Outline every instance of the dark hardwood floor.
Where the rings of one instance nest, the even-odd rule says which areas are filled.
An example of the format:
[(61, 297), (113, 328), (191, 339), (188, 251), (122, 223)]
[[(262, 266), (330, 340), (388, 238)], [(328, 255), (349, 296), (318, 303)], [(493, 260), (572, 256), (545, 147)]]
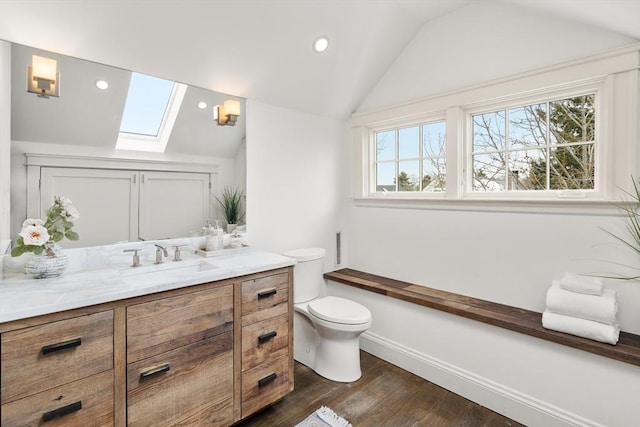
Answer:
[(257, 426), (294, 426), (321, 406), (327, 406), (346, 419), (355, 427), (384, 426), (417, 426), (442, 427), (457, 426), (480, 427), (522, 426), (520, 424), (369, 354), (361, 350), (361, 367), (364, 375), (357, 382), (348, 384), (332, 382), (323, 378), (305, 366), (297, 362), (295, 366), (295, 390), (281, 401), (238, 425), (242, 427)]

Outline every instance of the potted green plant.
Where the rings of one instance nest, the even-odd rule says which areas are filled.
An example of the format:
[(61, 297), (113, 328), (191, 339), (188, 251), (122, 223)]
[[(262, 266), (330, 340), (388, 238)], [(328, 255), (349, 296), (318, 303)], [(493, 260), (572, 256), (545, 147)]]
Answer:
[[(618, 204), (618, 208), (622, 213), (625, 218), (627, 235), (623, 236), (605, 229), (604, 231), (613, 237), (637, 255), (640, 255), (640, 214), (637, 207), (640, 206), (640, 188), (632, 175), (633, 188), (633, 192), (629, 192), (625, 191), (625, 199), (622, 203)], [(640, 274), (635, 274), (624, 276), (602, 276), (608, 278), (634, 280), (640, 279)], [(625, 267), (636, 268), (630, 265)]]
[(215, 196), (227, 224), (227, 232), (230, 233), (234, 231), (238, 223), (243, 219), (245, 214), (243, 204), (243, 200), (244, 194), (242, 190), (230, 187), (225, 187), (219, 197)]

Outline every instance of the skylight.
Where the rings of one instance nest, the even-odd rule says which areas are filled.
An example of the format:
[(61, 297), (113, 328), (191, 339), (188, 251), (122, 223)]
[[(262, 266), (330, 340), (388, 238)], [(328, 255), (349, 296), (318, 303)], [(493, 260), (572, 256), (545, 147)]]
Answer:
[(176, 119), (186, 91), (186, 85), (138, 73), (132, 73), (130, 84), (118, 138), (115, 149), (161, 152), (164, 151)]

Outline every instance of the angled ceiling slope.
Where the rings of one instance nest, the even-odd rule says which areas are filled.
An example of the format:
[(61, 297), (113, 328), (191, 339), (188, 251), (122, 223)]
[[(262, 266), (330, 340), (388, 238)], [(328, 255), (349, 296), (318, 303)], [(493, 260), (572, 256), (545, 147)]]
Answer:
[[(526, 14), (535, 9), (627, 35), (640, 39), (640, 25), (635, 27), (639, 1), (573, 0), (341, 0), (226, 0), (206, 1), (184, 0), (115, 2), (110, 0), (58, 1), (55, 8), (46, 0), (3, 0), (0, 4), (0, 38), (19, 43), (173, 80), (312, 114), (344, 119), (357, 107), (420, 31), (442, 18), (474, 5), (506, 4)], [(330, 49), (322, 55), (311, 51), (312, 40), (321, 33), (330, 37)], [(47, 14), (33, 13), (39, 10), (47, 10)], [(447, 43), (446, 38), (439, 37), (440, 43)]]

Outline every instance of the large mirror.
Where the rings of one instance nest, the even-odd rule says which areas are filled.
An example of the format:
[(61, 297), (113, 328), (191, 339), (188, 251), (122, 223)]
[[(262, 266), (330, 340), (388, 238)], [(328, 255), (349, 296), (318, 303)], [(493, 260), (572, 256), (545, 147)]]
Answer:
[[(11, 43), (11, 235), (14, 240), (25, 218), (44, 211), (48, 200), (62, 188), (73, 194), (61, 194), (71, 199), (75, 197), (83, 200), (74, 201), (81, 215), (75, 224), (81, 239), (77, 242), (64, 241), (64, 247), (91, 246), (124, 241), (182, 237), (198, 232), (206, 219), (225, 221), (216, 199), (226, 187), (245, 193), (246, 157), (246, 107), (243, 99), (192, 86), (186, 85), (164, 151), (157, 152), (115, 149), (134, 72), (17, 44)], [(27, 91), (27, 69), (34, 55), (56, 60), (59, 74), (59, 97), (43, 98)], [(240, 114), (234, 126), (220, 125), (214, 120), (214, 108), (230, 99), (240, 102)], [(97, 81), (107, 81), (108, 87), (105, 91), (96, 86)], [(149, 190), (143, 192), (144, 183)]]

